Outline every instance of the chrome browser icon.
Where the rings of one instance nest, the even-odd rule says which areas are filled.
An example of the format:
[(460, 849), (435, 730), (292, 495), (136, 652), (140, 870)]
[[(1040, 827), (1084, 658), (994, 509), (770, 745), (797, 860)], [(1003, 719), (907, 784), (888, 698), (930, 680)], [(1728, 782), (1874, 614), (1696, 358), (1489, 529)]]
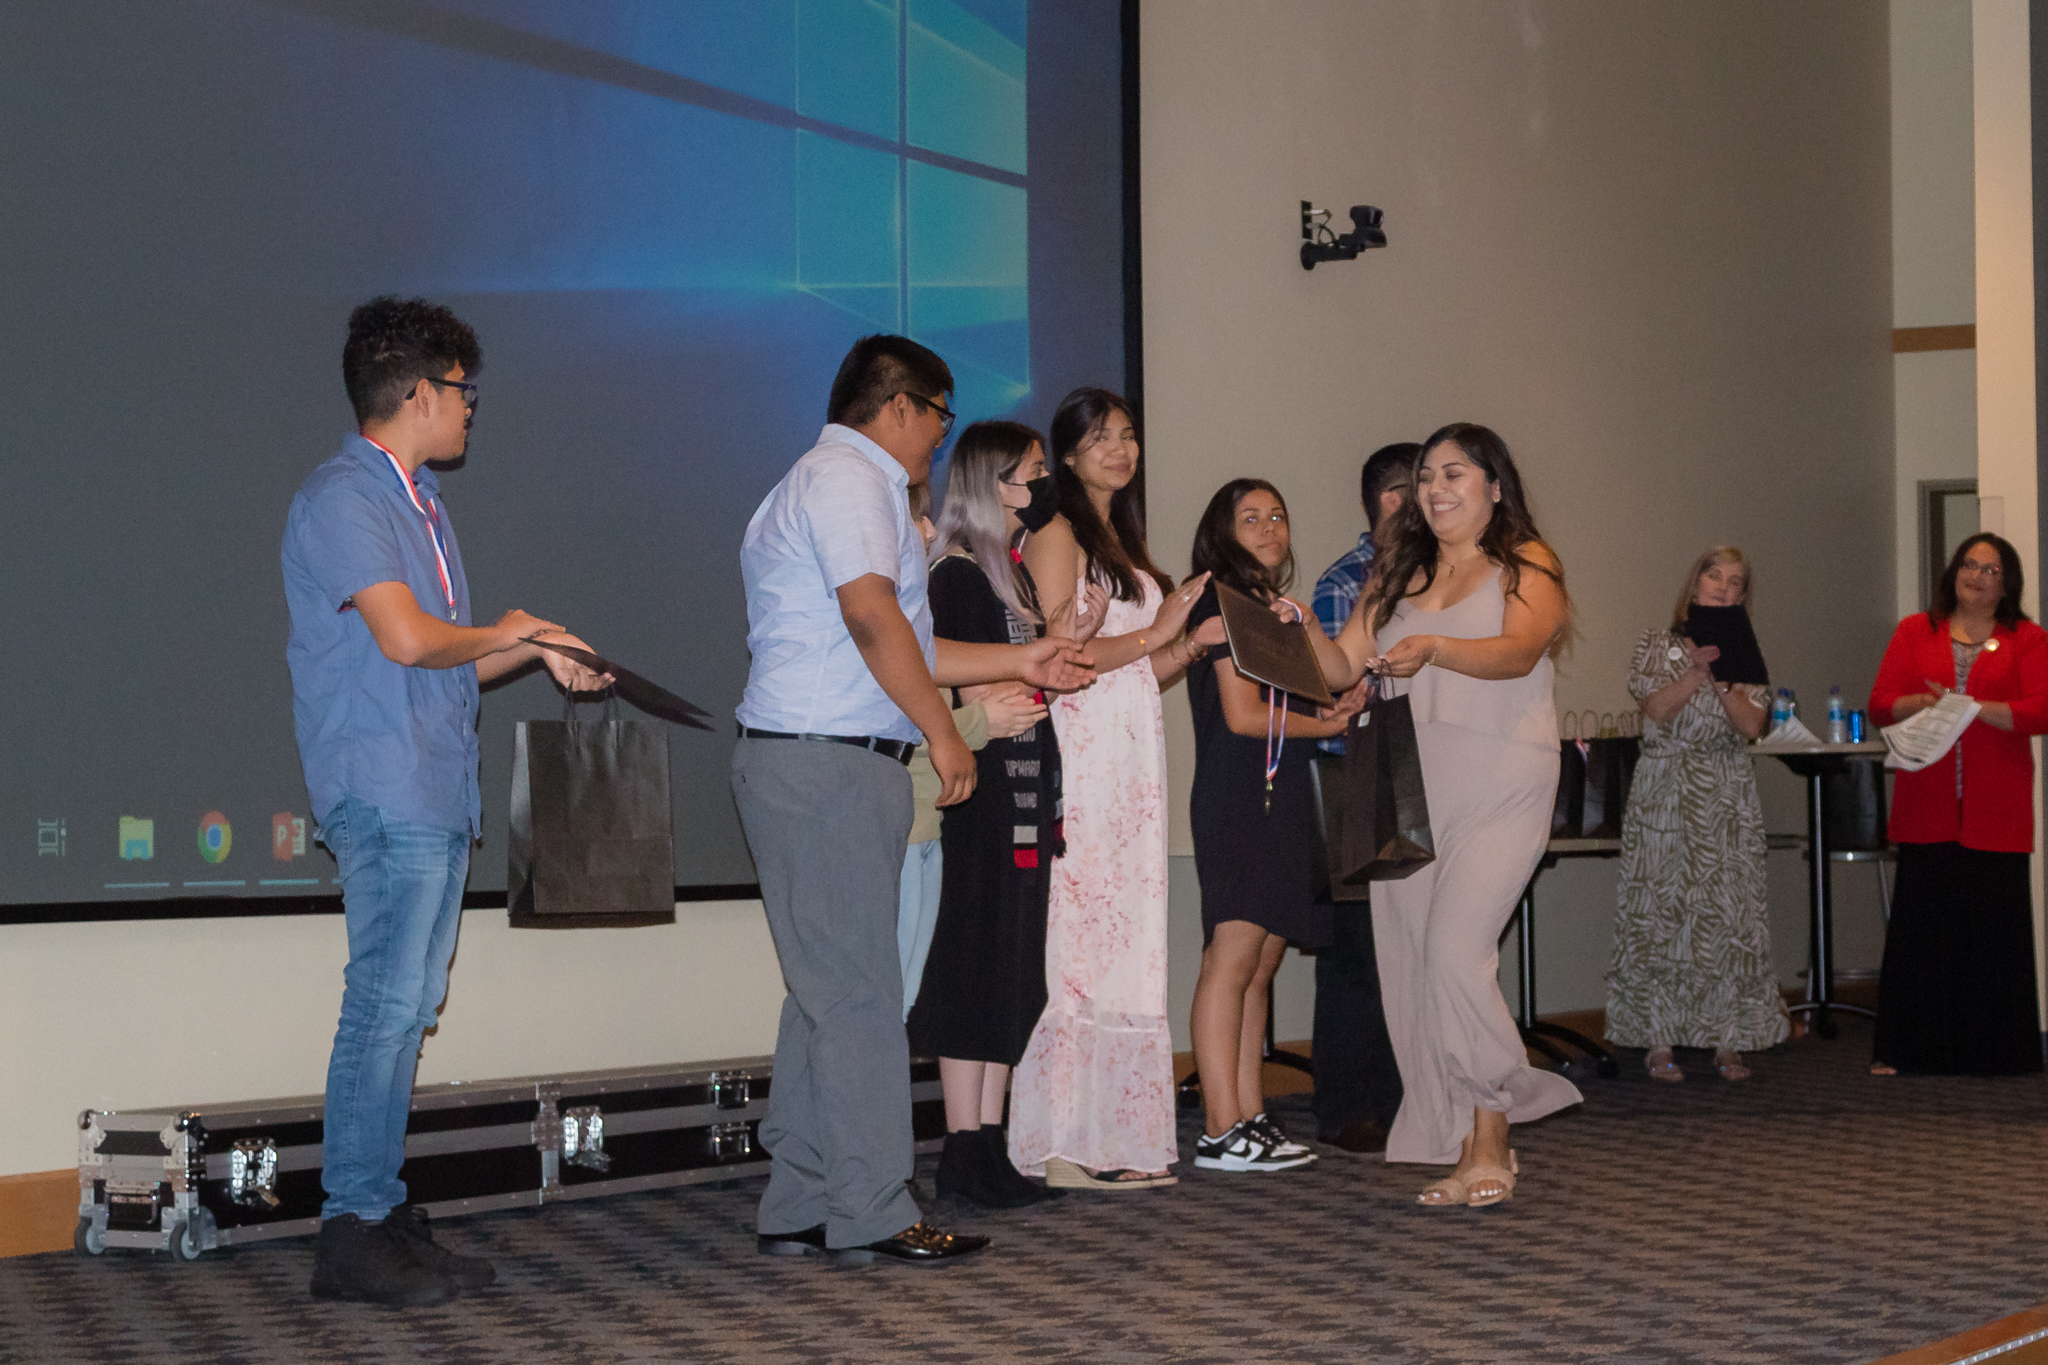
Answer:
[(208, 864), (218, 864), (224, 861), (230, 852), (232, 841), (231, 825), (225, 816), (217, 811), (209, 811), (200, 819), (197, 838), (200, 855)]

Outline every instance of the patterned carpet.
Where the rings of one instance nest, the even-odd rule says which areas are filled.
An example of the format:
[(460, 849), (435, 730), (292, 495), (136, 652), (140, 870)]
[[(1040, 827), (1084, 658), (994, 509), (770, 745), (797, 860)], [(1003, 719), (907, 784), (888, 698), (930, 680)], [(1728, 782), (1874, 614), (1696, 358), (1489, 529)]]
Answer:
[[(1426, 1174), (1333, 1153), (1304, 1172), (1253, 1177), (1188, 1172), (1179, 1188), (1114, 1197), (1073, 1196), (1038, 1210), (982, 1215), (941, 1202), (934, 1212), (949, 1226), (992, 1232), (995, 1249), (942, 1269), (852, 1268), (756, 1256), (750, 1232), (758, 1182), (635, 1195), (448, 1222), (443, 1240), (496, 1259), (502, 1287), (443, 1308), (400, 1313), (309, 1300), (310, 1241), (259, 1244), (183, 1268), (144, 1257), (55, 1255), (0, 1261), (0, 1361), (417, 1362), (1071, 1362), (1680, 1362), (1859, 1362), (1924, 1344), (2048, 1299), (2048, 1082), (1867, 1078), (1868, 1025), (1846, 1020), (1838, 1042), (1807, 1040), (1757, 1060), (1755, 1080), (1737, 1086), (1711, 1078), (1704, 1054), (1679, 1054), (1694, 1078), (1675, 1088), (1646, 1082), (1636, 1053), (1619, 1081), (1588, 1081), (1585, 1107), (1516, 1131), (1525, 1180), (1514, 1202), (1492, 1210), (1425, 1211), (1411, 1203)], [(1303, 1107), (1276, 1105), (1300, 1133), (1312, 1127)]]

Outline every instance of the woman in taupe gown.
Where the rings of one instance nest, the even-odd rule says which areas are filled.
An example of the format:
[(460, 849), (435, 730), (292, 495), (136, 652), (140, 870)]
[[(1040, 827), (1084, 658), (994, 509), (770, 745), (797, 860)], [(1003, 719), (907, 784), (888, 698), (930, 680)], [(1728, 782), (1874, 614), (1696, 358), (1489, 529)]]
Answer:
[(1536, 532), (1512, 458), (1498, 436), (1482, 426), (1454, 423), (1429, 437), (1416, 468), (1415, 497), (1395, 515), (1358, 608), (1333, 645), (1311, 630), (1333, 682), (1376, 671), (1411, 700), (1437, 858), (1407, 879), (1375, 883), (1372, 910), (1389, 1029), (1405, 1092), (1387, 1147), (1387, 1161), (1456, 1165), (1452, 1174), (1425, 1187), (1418, 1200), (1426, 1206), (1488, 1205), (1510, 1197), (1519, 1169), (1507, 1129), (1581, 1101), (1577, 1089), (1560, 1076), (1532, 1068), (1498, 986), (1497, 938), (1546, 846), (1559, 766), (1551, 652), (1567, 631), (1570, 608), (1558, 559)]

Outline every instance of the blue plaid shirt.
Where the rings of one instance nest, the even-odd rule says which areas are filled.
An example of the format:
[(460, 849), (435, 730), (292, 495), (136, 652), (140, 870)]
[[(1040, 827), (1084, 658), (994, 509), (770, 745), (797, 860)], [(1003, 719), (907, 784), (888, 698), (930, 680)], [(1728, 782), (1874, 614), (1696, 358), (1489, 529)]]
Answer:
[[(1325, 632), (1334, 639), (1348, 621), (1361, 594), (1376, 552), (1371, 532), (1361, 534), (1356, 546), (1332, 564), (1316, 582), (1312, 602), (1315, 613)], [(1331, 738), (1318, 742), (1322, 751), (1337, 755), (1346, 752), (1343, 739)]]

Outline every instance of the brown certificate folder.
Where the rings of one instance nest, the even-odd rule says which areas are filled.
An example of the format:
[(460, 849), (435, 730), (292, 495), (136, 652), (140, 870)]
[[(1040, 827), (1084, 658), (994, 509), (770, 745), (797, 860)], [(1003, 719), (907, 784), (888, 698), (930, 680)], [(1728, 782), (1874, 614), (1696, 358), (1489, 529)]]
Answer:
[(1221, 583), (1214, 583), (1234, 665), (1239, 673), (1253, 681), (1325, 707), (1336, 703), (1319, 666), (1303, 622), (1289, 623), (1281, 620), (1268, 606)]

